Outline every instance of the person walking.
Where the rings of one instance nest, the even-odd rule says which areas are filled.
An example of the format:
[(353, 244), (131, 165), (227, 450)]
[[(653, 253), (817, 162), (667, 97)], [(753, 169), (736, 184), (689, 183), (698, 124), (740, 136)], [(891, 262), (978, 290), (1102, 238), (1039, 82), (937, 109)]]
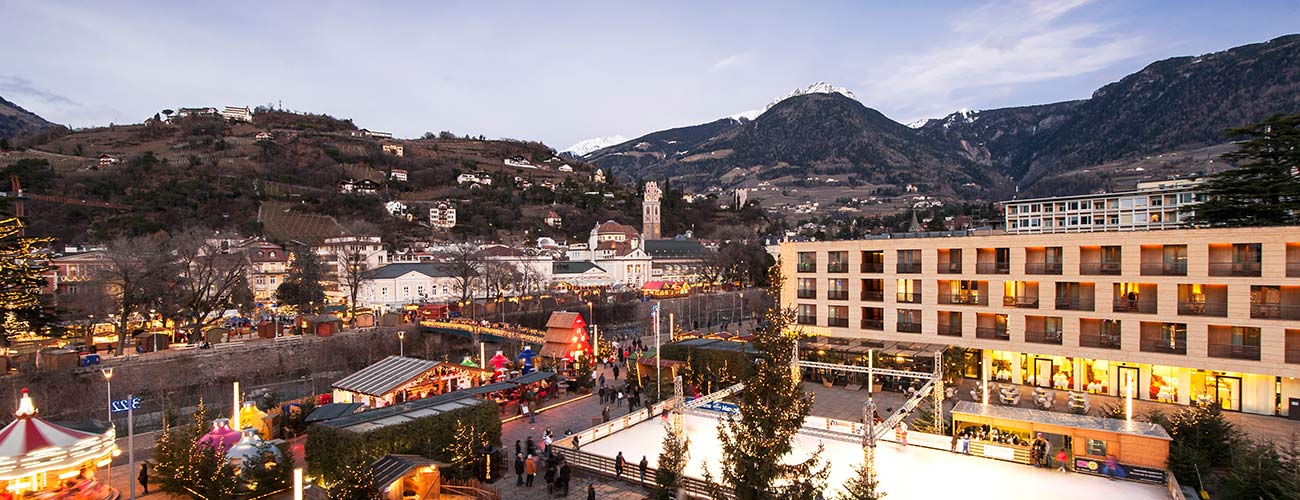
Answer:
[(619, 373), (620, 369), (619, 368), (620, 364), (614, 364), (612, 370), (613, 374), (613, 378), (616, 382), (617, 381), (619, 377)]
[(603, 409), (602, 414), (602, 418), (605, 423), (609, 422), (610, 418), (610, 408), (607, 404)]
[(523, 451), (521, 446), (521, 442), (520, 440), (516, 440), (515, 446), (516, 454), (518, 455), (522, 453)]
[(620, 450), (616, 456), (615, 463), (615, 469), (616, 477), (621, 479), (624, 469), (626, 461), (625, 460), (622, 452)]
[(587, 500), (596, 500), (596, 492), (594, 488), (594, 484), (590, 483), (587, 492)]
[(146, 495), (149, 493), (148, 486), (149, 480), (148, 471), (148, 467), (147, 463), (142, 463), (140, 469), (138, 477), (138, 482), (142, 485), (144, 492)]
[(645, 485), (645, 480), (648, 464), (647, 458), (643, 455), (642, 459), (639, 463), (639, 481), (641, 486), (644, 487)]
[(536, 455), (529, 455), (525, 461), (525, 475), (526, 473), (525, 487), (531, 487), (535, 478), (537, 465), (537, 459)]
[(551, 494), (555, 485), (557, 471), (557, 467), (553, 461), (548, 461), (545, 471), (544, 477), (547, 487), (547, 493)]
[(524, 481), (525, 467), (523, 453), (517, 453), (514, 465), (514, 469), (517, 476), (516, 486), (524, 486)]
[(605, 388), (606, 386), (606, 380), (605, 376), (602, 372), (598, 377), (599, 387), (601, 388)]
[(970, 439), (969, 435), (963, 434), (963, 435), (960, 441), (961, 452), (966, 455), (969, 455), (969, 449)]
[(1044, 467), (1044, 464), (1048, 462), (1048, 447), (1049, 445), (1041, 432), (1038, 432), (1031, 446), (1031, 459), (1035, 467)]
[(617, 393), (617, 398), (616, 405), (617, 407), (621, 407), (624, 401), (625, 396), (623, 390), (620, 389)]
[(569, 493), (569, 487), (571, 476), (571, 470), (569, 464), (565, 461), (562, 460), (559, 471), (559, 480), (562, 487), (563, 496), (567, 497)]
[(1056, 457), (1058, 464), (1058, 470), (1063, 473), (1068, 472), (1067, 467), (1067, 463), (1069, 458), (1067, 453), (1064, 447), (1058, 451)]

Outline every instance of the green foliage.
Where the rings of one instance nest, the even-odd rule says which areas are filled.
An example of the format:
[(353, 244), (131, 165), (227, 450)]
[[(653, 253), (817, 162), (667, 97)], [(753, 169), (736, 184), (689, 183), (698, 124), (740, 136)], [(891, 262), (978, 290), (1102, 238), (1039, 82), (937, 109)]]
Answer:
[(280, 304), (294, 306), (299, 312), (314, 312), (316, 308), (323, 306), (325, 301), (325, 295), (321, 282), (324, 277), (323, 269), (318, 257), (310, 248), (301, 248), (294, 251), (292, 264), (288, 278), (276, 289), (276, 297)]
[(447, 462), (450, 458), (445, 451), (456, 435), (457, 423), (462, 421), (486, 434), (486, 441), (494, 447), (500, 446), (501, 430), (497, 404), (485, 402), (472, 407), (456, 409), (445, 413), (424, 417), (362, 433), (341, 430), (322, 424), (315, 424), (309, 428), (306, 446), (306, 454), (312, 474), (325, 478), (326, 482), (339, 480), (348, 464), (364, 463), (369, 464), (387, 454), (415, 454)]
[(247, 496), (256, 497), (290, 488), (292, 480), (293, 460), (286, 455), (278, 458), (274, 452), (275, 448), (269, 443), (263, 443), (258, 455), (241, 462), (239, 478), (244, 486), (244, 492)]
[(742, 352), (711, 349), (703, 349), (677, 344), (669, 344), (661, 347), (662, 359), (682, 361), (686, 363), (680, 372), (686, 385), (698, 387), (701, 392), (727, 387), (747, 378), (753, 374), (755, 368), (754, 357)]
[(1295, 175), (1294, 170), (1300, 163), (1300, 115), (1276, 115), (1260, 123), (1230, 130), (1228, 136), (1234, 138), (1249, 138), (1235, 151), (1225, 156), (1237, 167), (1214, 174), (1203, 185), (1200, 191), (1205, 200), (1195, 207), (1195, 224), (1218, 227), (1264, 226), (1288, 225), (1300, 222), (1300, 176)]
[(43, 303), (41, 293), (45, 280), (42, 275), (48, 267), (47, 256), (41, 248), (52, 243), (50, 238), (32, 238), (22, 236), (23, 224), (16, 218), (0, 219), (0, 319), (4, 319), (0, 326), (5, 339), (29, 333), (52, 334), (50, 327), (56, 320)]
[(374, 484), (375, 479), (369, 462), (359, 462), (346, 465), (341, 468), (338, 480), (326, 483), (326, 488), (329, 492), (328, 499), (333, 500), (374, 500), (379, 498), (379, 488)]
[(837, 500), (878, 500), (884, 498), (887, 494), (880, 490), (877, 470), (874, 465), (874, 460), (865, 461), (862, 465), (854, 467), (855, 475), (843, 485), (843, 491), (837, 495)]
[(938, 427), (941, 423), (937, 418), (934, 410), (933, 399), (928, 397), (913, 410), (913, 419), (911, 424), (911, 428), (919, 432), (938, 434), (945, 433)]
[(658, 487), (653, 496), (656, 500), (671, 500), (677, 497), (677, 492), (680, 487), (684, 468), (689, 458), (689, 439), (683, 436), (679, 439), (674, 433), (668, 432), (665, 436), (658, 460), (658, 467), (655, 473), (655, 481)]
[(1273, 443), (1263, 443), (1249, 442), (1240, 445), (1223, 477), (1223, 483), (1220, 493), (1223, 498), (1246, 499), (1300, 499), (1300, 471), (1295, 440), (1293, 437), (1285, 454)]
[(24, 191), (31, 191), (39, 193), (43, 193), (53, 188), (59, 176), (46, 159), (23, 158), (0, 171), (0, 178), (8, 187), (8, 181), (11, 176), (17, 176)]
[(1240, 432), (1224, 416), (1220, 406), (1210, 403), (1199, 403), (1167, 415), (1157, 410), (1147, 414), (1147, 420), (1162, 426), (1168, 431), (1172, 439), (1167, 467), (1182, 484), (1198, 484), (1198, 466), (1203, 474), (1211, 468), (1227, 466), (1232, 458), (1234, 448), (1241, 442)]
[[(755, 500), (778, 499), (812, 500), (825, 486), (830, 471), (821, 461), (821, 446), (806, 460), (795, 463), (784, 463), (792, 449), (792, 441), (812, 408), (812, 399), (803, 390), (793, 363), (799, 333), (788, 328), (794, 321), (794, 311), (775, 305), (764, 311), (762, 325), (754, 329), (751, 344), (760, 357), (753, 374), (746, 378), (746, 386), (740, 397), (738, 415), (727, 415), (719, 425), (718, 434), (723, 455), (721, 482), (715, 482), (710, 474), (705, 478), (712, 488), (729, 490), (736, 500)], [(772, 285), (767, 291), (774, 304), (779, 304), (783, 280), (778, 265), (771, 269), (769, 278)]]
[(211, 500), (233, 498), (238, 481), (235, 469), (222, 452), (199, 444), (198, 440), (207, 430), (207, 416), (205, 406), (200, 402), (198, 409), (184, 425), (165, 427), (155, 443), (153, 452), (154, 466), (152, 475), (157, 478), (162, 490), (176, 495), (192, 495)]
[(451, 466), (449, 472), (451, 477), (463, 480), (474, 477), (479, 463), (479, 452), (486, 443), (486, 433), (477, 430), (474, 425), (457, 419), (454, 437), (441, 452)]

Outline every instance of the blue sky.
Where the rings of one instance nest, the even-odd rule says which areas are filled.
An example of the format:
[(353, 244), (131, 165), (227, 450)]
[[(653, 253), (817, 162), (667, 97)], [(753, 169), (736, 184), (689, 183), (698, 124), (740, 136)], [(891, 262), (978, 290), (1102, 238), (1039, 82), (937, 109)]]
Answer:
[(584, 138), (619, 134), (630, 137), (665, 128), (700, 123), (765, 105), (770, 99), (820, 80), (849, 88), (866, 104), (901, 122), (944, 115), (960, 108), (984, 109), (1086, 98), (1093, 90), (1161, 58), (1211, 52), (1300, 31), (1300, 1), (1201, 2), (1063, 1), (965, 2), (648, 2), (639, 6), (624, 2), (63, 2), (0, 0), (0, 26), (5, 48), (0, 54), (0, 95), (51, 120), (77, 127), (141, 121), (161, 109), (185, 106), (257, 105), (282, 101), (285, 108), (353, 118), (359, 126), (412, 138), (428, 131), (541, 140), (559, 149)]

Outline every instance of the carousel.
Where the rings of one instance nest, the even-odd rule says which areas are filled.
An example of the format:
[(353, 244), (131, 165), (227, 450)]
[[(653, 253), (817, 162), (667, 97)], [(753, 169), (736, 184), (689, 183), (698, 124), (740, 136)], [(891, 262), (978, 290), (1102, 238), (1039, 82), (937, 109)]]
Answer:
[(110, 464), (112, 457), (120, 453), (115, 444), (115, 432), (111, 426), (97, 431), (79, 430), (54, 424), (39, 417), (27, 390), (23, 389), (15, 419), (0, 431), (0, 499), (23, 498), (59, 498), (101, 500), (114, 495), (110, 487), (96, 478), (96, 471)]

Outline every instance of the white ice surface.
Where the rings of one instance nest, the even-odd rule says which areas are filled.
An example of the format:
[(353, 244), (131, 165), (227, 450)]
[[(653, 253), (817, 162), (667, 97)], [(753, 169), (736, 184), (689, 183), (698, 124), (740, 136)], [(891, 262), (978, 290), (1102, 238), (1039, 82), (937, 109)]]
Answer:
[[(1124, 481), (1112, 481), (1099, 477), (1039, 469), (1023, 465), (913, 446), (905, 447), (884, 441), (877, 448), (877, 464), (882, 489), (890, 499), (919, 499), (1006, 500), (1016, 498), (1038, 498), (1055, 500), (1142, 499), (1168, 499), (1167, 489), (1162, 486)], [(583, 451), (613, 458), (621, 450), (632, 471), (644, 455), (651, 467), (657, 467), (657, 458), (666, 431), (659, 418), (652, 419), (591, 443), (582, 444)], [(831, 464), (830, 484), (832, 492), (852, 476), (854, 467), (862, 462), (862, 450), (857, 444), (800, 434), (795, 441), (794, 459), (804, 459), (820, 444), (824, 444), (823, 459)], [(689, 459), (685, 474), (702, 479), (702, 463), (708, 463), (716, 478), (721, 449), (717, 436), (717, 419), (696, 415), (686, 415), (685, 422), (690, 440)]]

